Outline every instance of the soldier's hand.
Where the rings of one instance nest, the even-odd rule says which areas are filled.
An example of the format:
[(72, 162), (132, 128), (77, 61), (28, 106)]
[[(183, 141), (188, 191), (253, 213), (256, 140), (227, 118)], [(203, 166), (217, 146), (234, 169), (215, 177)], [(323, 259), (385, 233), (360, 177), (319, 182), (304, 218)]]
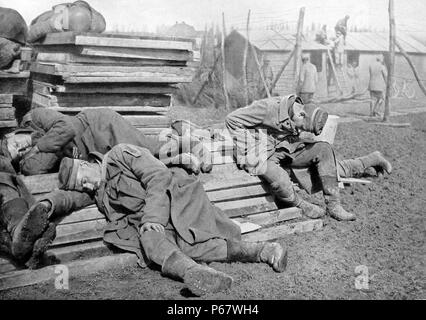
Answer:
[(166, 233), (165, 232), (164, 226), (158, 223), (153, 223), (147, 222), (143, 224), (140, 231), (142, 233), (148, 231), (154, 231), (162, 233)]

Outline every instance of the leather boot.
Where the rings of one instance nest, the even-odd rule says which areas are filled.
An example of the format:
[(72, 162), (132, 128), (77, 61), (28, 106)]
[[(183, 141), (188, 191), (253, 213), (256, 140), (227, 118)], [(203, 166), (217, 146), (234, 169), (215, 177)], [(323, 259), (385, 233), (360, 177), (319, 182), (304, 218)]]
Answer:
[(308, 217), (312, 219), (317, 219), (322, 217), (325, 215), (326, 211), (322, 208), (303, 199), (296, 194), (296, 199), (294, 203), (294, 206), (299, 208), (301, 209), (303, 214)]
[(25, 261), (32, 252), (34, 243), (41, 235), (46, 228), (48, 223), (47, 209), (42, 205), (36, 204), (29, 209), (26, 201), (21, 198), (17, 198), (8, 202), (3, 205), (3, 219), (8, 219), (7, 228), (11, 237), (11, 253), (17, 260), (21, 262)]
[(385, 172), (389, 174), (392, 172), (392, 166), (390, 162), (384, 158), (382, 154), (378, 151), (374, 151), (376, 152), (371, 153), (366, 156), (357, 158), (358, 159), (362, 162), (364, 166), (364, 170), (368, 168), (373, 167), (379, 172), (387, 171)]
[(207, 266), (200, 265), (180, 251), (176, 250), (168, 257), (164, 260), (162, 267), (162, 273), (173, 278), (177, 278), (184, 281), (183, 282), (187, 285), (189, 290), (195, 295), (200, 296), (207, 294), (220, 292), (228, 289), (231, 287), (233, 280), (230, 276), (222, 272), (213, 269)]
[(323, 187), (323, 192), (325, 200), (326, 206), (326, 211), (329, 216), (339, 221), (350, 221), (356, 219), (355, 215), (351, 213), (346, 211), (341, 205), (340, 198), (340, 193), (336, 177), (322, 177)]
[(282, 272), (286, 269), (287, 263), (287, 250), (282, 247), (279, 243), (275, 242), (250, 242), (231, 240), (227, 240), (228, 250), (228, 261), (251, 262), (262, 262), (267, 263), (277, 272)]
[(35, 269), (39, 267), (43, 259), (44, 254), (48, 248), (51, 243), (52, 243), (56, 236), (56, 223), (49, 223), (49, 225), (38, 240), (35, 241), (30, 259), (26, 262), (26, 266), (30, 269)]

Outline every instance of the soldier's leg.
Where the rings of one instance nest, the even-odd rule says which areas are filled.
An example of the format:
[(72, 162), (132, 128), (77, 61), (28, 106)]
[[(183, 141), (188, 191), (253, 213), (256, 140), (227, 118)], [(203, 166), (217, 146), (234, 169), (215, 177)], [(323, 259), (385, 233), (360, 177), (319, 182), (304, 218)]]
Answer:
[(42, 206), (35, 204), (32, 205), (32, 199), (28, 199), (21, 193), (20, 189), (12, 187), (14, 184), (14, 175), (2, 175), (3, 182), (10, 182), (7, 184), (0, 184), (0, 194), (2, 198), (0, 205), (0, 223), (3, 229), (8, 233), (9, 237), (4, 236), (2, 240), (9, 239), (10, 241), (4, 245), (9, 246), (10, 253), (20, 262), (25, 261), (28, 257), (32, 250), (34, 242), (39, 238), (48, 225), (47, 216), (47, 210)]
[(213, 238), (201, 243), (193, 244), (189, 244), (178, 237), (177, 242), (178, 245), (185, 254), (197, 261), (209, 262), (218, 261), (226, 261), (231, 262), (235, 261), (244, 262), (262, 262), (267, 263), (272, 266), (275, 271), (282, 272), (285, 270), (287, 263), (287, 250), (282, 247), (278, 242), (260, 242), (252, 243), (244, 241), (229, 239)]
[(354, 220), (355, 216), (342, 208), (340, 201), (340, 194), (338, 184), (336, 163), (334, 151), (329, 143), (325, 142), (318, 142), (309, 145), (295, 157), (291, 165), (293, 168), (303, 168), (314, 167), (316, 168), (323, 187), (323, 192), (327, 209), (327, 213), (332, 217), (338, 220)]
[(166, 228), (165, 233), (153, 231), (146, 231), (141, 234), (141, 243), (147, 257), (153, 262), (161, 266), (162, 273), (167, 276), (181, 280), (186, 284), (191, 292), (200, 296), (209, 293), (219, 292), (230, 288), (233, 280), (230, 276), (206, 266), (200, 265), (181, 251), (174, 240), (176, 236), (174, 231)]
[(382, 173), (385, 172), (389, 174), (392, 172), (392, 166), (390, 162), (385, 158), (383, 156), (378, 150), (365, 156), (351, 159), (347, 159), (339, 160), (337, 162), (338, 173), (340, 177), (344, 177), (346, 178), (363, 176), (368, 168), (374, 168), (376, 172)]
[(291, 180), (286, 170), (285, 170), (278, 164), (273, 161), (267, 161), (267, 167), (265, 173), (259, 176), (264, 180), (270, 185), (273, 193), (278, 201), (290, 206), (298, 207), (302, 209), (303, 214), (311, 218), (317, 218), (321, 217), (326, 213), (323, 209), (300, 198), (294, 190)]
[(75, 211), (91, 205), (95, 203), (94, 198), (88, 194), (84, 192), (75, 191), (55, 190), (45, 195), (38, 200), (38, 203), (45, 206), (48, 210), (48, 216), (51, 220), (56, 218), (65, 216)]

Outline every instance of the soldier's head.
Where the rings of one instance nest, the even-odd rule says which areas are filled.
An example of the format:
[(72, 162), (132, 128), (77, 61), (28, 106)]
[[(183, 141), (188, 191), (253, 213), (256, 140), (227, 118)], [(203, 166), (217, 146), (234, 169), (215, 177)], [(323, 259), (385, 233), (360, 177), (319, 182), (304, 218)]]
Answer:
[(350, 16), (348, 15), (346, 15), (345, 18), (345, 20), (349, 20)]
[(100, 163), (96, 161), (92, 162), (77, 159), (65, 158), (61, 161), (59, 172), (59, 188), (65, 190), (89, 191), (90, 192), (97, 190), (100, 186), (101, 182), (101, 168)]
[(310, 61), (310, 54), (308, 53), (303, 53), (301, 58), (303, 63), (308, 63), (306, 62)]
[(32, 148), (33, 142), (32, 136), (30, 131), (24, 129), (20, 129), (8, 134), (1, 140), (0, 145), (0, 155), (7, 157), (14, 161), (18, 160), (24, 155)]
[(316, 135), (320, 135), (322, 131), (328, 118), (328, 113), (312, 103), (305, 105), (300, 101), (295, 101), (289, 109), (289, 115), (296, 128), (301, 131), (305, 131), (310, 132)]

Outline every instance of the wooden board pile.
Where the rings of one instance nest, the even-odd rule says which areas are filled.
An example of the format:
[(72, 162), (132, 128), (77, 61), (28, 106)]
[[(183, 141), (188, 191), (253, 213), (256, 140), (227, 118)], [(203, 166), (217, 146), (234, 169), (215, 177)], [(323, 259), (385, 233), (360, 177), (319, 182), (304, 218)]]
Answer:
[(25, 110), (19, 110), (23, 105), (27, 96), (30, 72), (28, 71), (31, 58), (31, 54), (32, 50), (30, 48), (24, 47), (21, 52), (21, 57), (13, 62), (13, 66), (8, 70), (0, 70), (0, 137), (17, 126), (17, 110), (19, 115), (20, 111), (25, 112)]
[[(269, 190), (258, 177), (251, 176), (244, 171), (238, 169), (232, 158), (229, 141), (215, 141), (209, 147), (213, 154), (213, 169), (211, 173), (198, 175), (204, 187), (210, 200), (218, 207), (222, 209), (234, 222), (240, 226), (245, 241), (266, 241), (283, 237), (290, 234), (322, 229), (323, 223), (322, 219), (310, 220), (302, 216), (299, 208), (278, 208)], [(132, 264), (136, 264), (137, 256), (127, 253), (119, 253), (106, 246), (102, 239), (104, 229), (107, 223), (104, 217), (95, 206), (90, 206), (81, 210), (77, 211), (62, 219), (57, 226), (57, 236), (47, 252), (47, 263), (67, 264), (71, 276), (103, 270), (107, 268)], [(52, 264), (37, 270), (19, 270), (7, 260), (0, 258), (0, 290), (32, 284), (53, 279), (57, 275)], [(38, 198), (47, 192), (57, 189), (58, 181), (57, 174), (47, 174), (45, 175), (24, 177), (24, 181), (32, 193)]]
[(76, 114), (84, 108), (93, 108), (108, 107), (122, 114), (134, 125), (147, 133), (158, 133), (161, 129), (169, 126), (171, 120), (166, 116), (171, 103), (171, 95), (176, 91), (175, 84), (191, 82), (194, 69), (188, 66), (193, 56), (193, 44), (191, 40), (161, 37), (131, 36), (120, 34), (76, 34), (72, 32), (48, 34), (41, 43), (34, 44), (38, 55), (31, 67), (33, 89), (32, 100), (33, 107), (42, 107), (51, 108), (67, 114)]

